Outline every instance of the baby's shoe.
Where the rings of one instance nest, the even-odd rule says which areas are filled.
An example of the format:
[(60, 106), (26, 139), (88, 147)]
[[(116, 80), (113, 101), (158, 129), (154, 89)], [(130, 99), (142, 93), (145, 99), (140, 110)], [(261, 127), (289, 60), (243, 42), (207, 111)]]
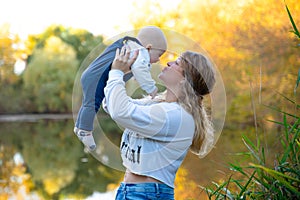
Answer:
[(76, 127), (74, 128), (74, 132), (77, 136), (82, 142), (90, 151), (94, 151), (96, 148), (96, 144), (93, 137), (92, 131), (88, 131), (80, 129)]

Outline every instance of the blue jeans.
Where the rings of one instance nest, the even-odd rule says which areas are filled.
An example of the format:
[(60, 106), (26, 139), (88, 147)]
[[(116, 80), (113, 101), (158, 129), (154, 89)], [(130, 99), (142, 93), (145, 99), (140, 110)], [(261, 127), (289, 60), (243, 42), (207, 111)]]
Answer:
[(118, 189), (117, 194), (115, 200), (174, 200), (174, 189), (164, 184), (158, 183), (121, 183)]

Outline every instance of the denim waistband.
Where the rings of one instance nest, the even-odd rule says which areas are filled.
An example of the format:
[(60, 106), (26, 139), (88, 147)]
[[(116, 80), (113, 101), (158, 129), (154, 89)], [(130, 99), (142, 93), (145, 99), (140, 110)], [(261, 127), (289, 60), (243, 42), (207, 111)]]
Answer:
[(126, 183), (122, 182), (119, 188), (120, 189), (124, 191), (131, 192), (141, 192), (148, 193), (146, 192), (153, 193), (159, 193), (170, 194), (174, 194), (174, 190), (173, 188), (161, 183)]

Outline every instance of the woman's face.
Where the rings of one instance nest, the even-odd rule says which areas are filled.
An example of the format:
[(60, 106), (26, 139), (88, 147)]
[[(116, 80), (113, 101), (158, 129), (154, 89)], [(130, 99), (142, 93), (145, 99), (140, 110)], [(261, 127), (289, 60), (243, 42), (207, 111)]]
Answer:
[(176, 85), (181, 81), (185, 78), (184, 77), (183, 73), (184, 71), (182, 67), (181, 58), (179, 57), (176, 61), (172, 61), (167, 63), (167, 67), (165, 67), (159, 75), (158, 77), (163, 81), (166, 86), (166, 87), (170, 87)]

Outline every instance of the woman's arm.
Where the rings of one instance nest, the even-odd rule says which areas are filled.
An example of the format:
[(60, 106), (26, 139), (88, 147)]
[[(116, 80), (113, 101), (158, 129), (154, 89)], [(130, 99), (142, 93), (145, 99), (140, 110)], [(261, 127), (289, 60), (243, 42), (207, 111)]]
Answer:
[(129, 51), (127, 51), (122, 48), (121, 51), (117, 50), (115, 59), (112, 66), (106, 86), (104, 90), (106, 101), (106, 108), (111, 117), (120, 125), (146, 137), (163, 141), (186, 140), (190, 140), (194, 132), (194, 122), (192, 116), (185, 111), (176, 103), (160, 103), (148, 105), (140, 105), (133, 102), (131, 98), (127, 95), (123, 78), (124, 73), (129, 70), (130, 66), (134, 61), (136, 57), (129, 59)]
[[(109, 78), (106, 86), (104, 90), (106, 99), (106, 108), (113, 120), (123, 127), (131, 130), (145, 137), (146, 137), (162, 141), (173, 141), (186, 139), (190, 140), (194, 130), (193, 127), (194, 125), (192, 117), (185, 112), (175, 103), (160, 103), (148, 105), (140, 105), (132, 102), (130, 97), (126, 94), (125, 83), (123, 80), (123, 72), (115, 69), (109, 72)], [(185, 135), (181, 134), (183, 129), (185, 129)]]

